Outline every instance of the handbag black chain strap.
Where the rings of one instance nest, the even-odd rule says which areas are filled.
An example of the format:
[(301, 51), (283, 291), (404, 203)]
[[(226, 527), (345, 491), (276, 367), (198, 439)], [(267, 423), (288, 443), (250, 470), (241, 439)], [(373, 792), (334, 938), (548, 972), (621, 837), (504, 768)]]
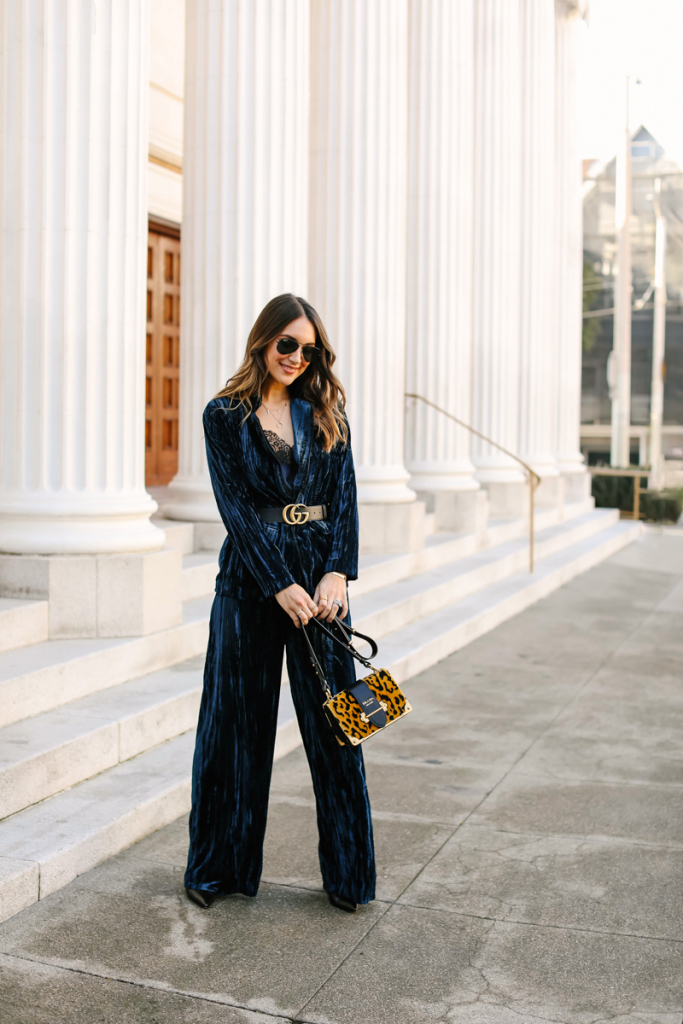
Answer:
[[(367, 668), (375, 671), (373, 666), (369, 660), (365, 658), (352, 646), (350, 634), (367, 642), (371, 648), (370, 658), (374, 658), (378, 652), (378, 646), (373, 639), (357, 631), (350, 626), (345, 626), (339, 621), (335, 619), (332, 625), (337, 627), (342, 632), (343, 640), (333, 633), (331, 629), (318, 619), (312, 617), (311, 621), (324, 633), (353, 657)], [(301, 627), (308, 648), (311, 664), (319, 680), (327, 698), (331, 699), (332, 695), (329, 685), (304, 624), (302, 623)]]

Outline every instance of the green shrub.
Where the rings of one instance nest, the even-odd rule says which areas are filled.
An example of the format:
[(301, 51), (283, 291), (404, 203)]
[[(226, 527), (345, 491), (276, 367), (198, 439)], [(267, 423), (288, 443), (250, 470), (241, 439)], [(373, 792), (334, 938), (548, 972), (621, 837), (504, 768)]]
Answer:
[[(625, 512), (633, 512), (635, 477), (607, 476), (595, 475), (592, 479), (592, 492), (597, 508), (615, 508)], [(683, 491), (676, 489), (657, 491), (642, 489), (640, 493), (639, 506), (641, 519), (659, 522), (677, 522), (683, 510)], [(641, 487), (645, 486), (647, 478), (641, 477)]]
[[(607, 476), (593, 475), (592, 480), (592, 494), (595, 499), (596, 508), (617, 508), (622, 511), (632, 512), (634, 497), (634, 477)], [(641, 487), (645, 482), (645, 478), (641, 478)]]
[(683, 490), (663, 490), (661, 491), (649, 491), (641, 492), (640, 501), (640, 518), (651, 521), (664, 522), (677, 522), (683, 510)]

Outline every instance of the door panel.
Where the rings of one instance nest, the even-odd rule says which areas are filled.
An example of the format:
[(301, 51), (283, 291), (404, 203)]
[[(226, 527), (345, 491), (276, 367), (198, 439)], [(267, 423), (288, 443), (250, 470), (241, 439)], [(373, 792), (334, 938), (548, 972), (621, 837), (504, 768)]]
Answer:
[(180, 277), (180, 240), (150, 231), (148, 238), (146, 381), (146, 486), (166, 485), (177, 472), (178, 460)]

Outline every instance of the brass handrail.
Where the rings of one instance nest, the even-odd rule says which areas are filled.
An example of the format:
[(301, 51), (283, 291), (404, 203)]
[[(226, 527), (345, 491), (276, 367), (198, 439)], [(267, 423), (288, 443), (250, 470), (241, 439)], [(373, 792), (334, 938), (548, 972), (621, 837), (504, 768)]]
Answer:
[(523, 460), (518, 456), (468, 424), (421, 395), (406, 392), (404, 397), (419, 400), (437, 411), (516, 461), (522, 466), (528, 475), (528, 481), (530, 489), (529, 549), (529, 572), (534, 573), (534, 499), (535, 489), (541, 482), (540, 476)]

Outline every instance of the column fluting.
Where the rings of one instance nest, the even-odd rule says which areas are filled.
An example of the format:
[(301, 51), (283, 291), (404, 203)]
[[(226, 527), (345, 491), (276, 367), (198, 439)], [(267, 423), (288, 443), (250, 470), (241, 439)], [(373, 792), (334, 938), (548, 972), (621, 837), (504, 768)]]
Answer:
[(586, 473), (580, 447), (581, 357), (582, 311), (582, 233), (581, 166), (578, 139), (577, 78), (578, 20), (586, 5), (578, 0), (556, 0), (556, 130), (555, 134), (556, 160), (555, 170), (557, 217), (557, 329), (559, 341), (559, 367), (557, 397), (557, 464), (563, 474)]
[(555, 166), (554, 136), (555, 116), (555, 19), (554, 0), (521, 0), (522, 59), (521, 64), (522, 140), (521, 210), (522, 222), (521, 269), (519, 453), (543, 479), (560, 476), (555, 462), (557, 370), (559, 350), (558, 324), (554, 314), (556, 297)]
[(57, 5), (42, 0), (0, 0), (0, 298), (2, 341), (0, 348), (0, 552), (34, 554), (99, 553), (155, 550), (164, 544), (164, 535), (148, 519), (156, 507), (144, 486), (145, 293), (147, 234), (147, 184), (148, 0), (65, 0)]
[(162, 511), (172, 518), (203, 521), (219, 521), (206, 465), (202, 421), (203, 407), (237, 369), (243, 357), (248, 333), (259, 312), (269, 299), (286, 291), (306, 296), (307, 286), (309, 0), (250, 0), (249, 4), (219, 0), (195, 0), (187, 5), (184, 115), (181, 348), (179, 472), (170, 485), (171, 501)]
[[(477, 0), (475, 24), (475, 92), (473, 314), (473, 426), (514, 453), (519, 451), (520, 270), (521, 227), (520, 206), (521, 142), (520, 0)], [(509, 484), (525, 480), (516, 462), (481, 440), (473, 440), (473, 460), (478, 481), (487, 484)]]
[(338, 371), (348, 395), (359, 501), (374, 504), (411, 502), (416, 495), (407, 485), (409, 476), (404, 464), (403, 441), (405, 375), (407, 110), (407, 0), (313, 0), (311, 7), (311, 116), (309, 278), (311, 300), (321, 313), (338, 356)]
[[(474, 0), (411, 0), (409, 7), (409, 112), (406, 391), (420, 394), (468, 423), (471, 419), (474, 82)], [(411, 474), (410, 485), (417, 491), (478, 490), (470, 457), (470, 434), (421, 402), (409, 402), (406, 419), (406, 467)]]

